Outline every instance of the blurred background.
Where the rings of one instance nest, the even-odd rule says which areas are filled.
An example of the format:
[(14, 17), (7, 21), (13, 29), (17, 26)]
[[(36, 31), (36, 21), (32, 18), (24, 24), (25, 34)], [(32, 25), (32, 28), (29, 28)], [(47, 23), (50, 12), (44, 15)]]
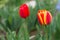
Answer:
[[(24, 21), (24, 19), (22, 19), (19, 15), (19, 9), (20, 5), (21, 5), (29, 1), (33, 1), (31, 0), (0, 0), (0, 40), (6, 40), (5, 36), (7, 33), (7, 31), (8, 33), (10, 29), (11, 32), (18, 32), (19, 28), (20, 28)], [(27, 20), (27, 25), (28, 23), (27, 27), (28, 25), (28, 30), (31, 36), (32, 35), (36, 32), (36, 28), (35, 25), (36, 27), (35, 21), (36, 23), (36, 16), (38, 9), (45, 9), (51, 12), (53, 17), (53, 20), (51, 24), (52, 25), (48, 25), (52, 27), (51, 31), (52, 29), (52, 36), (53, 36), (52, 40), (60, 40), (60, 0), (37, 0), (39, 1), (34, 0), (37, 2), (35, 3), (39, 3), (34, 7), (36, 8), (29, 7), (30, 9), (30, 15), (28, 19)], [(39, 27), (38, 21), (37, 24)], [(39, 7), (38, 8), (38, 6), (39, 6)], [(33, 32), (33, 33), (32, 34), (32, 32)]]

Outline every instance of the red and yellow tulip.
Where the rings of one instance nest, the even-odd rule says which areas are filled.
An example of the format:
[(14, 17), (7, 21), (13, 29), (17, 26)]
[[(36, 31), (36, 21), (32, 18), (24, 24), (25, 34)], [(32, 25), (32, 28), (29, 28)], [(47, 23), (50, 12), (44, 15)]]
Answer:
[(50, 23), (52, 20), (52, 16), (50, 12), (46, 10), (39, 10), (37, 16), (38, 20), (41, 25), (45, 25), (50, 24)]

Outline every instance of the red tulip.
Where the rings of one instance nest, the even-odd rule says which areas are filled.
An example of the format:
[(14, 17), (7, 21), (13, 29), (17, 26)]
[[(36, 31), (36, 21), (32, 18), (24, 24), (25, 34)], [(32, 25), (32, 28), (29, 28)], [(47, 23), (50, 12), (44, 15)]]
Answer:
[(29, 9), (27, 4), (22, 4), (24, 5), (21, 5), (19, 9), (19, 13), (22, 18), (27, 18), (29, 15)]
[(46, 25), (50, 24), (50, 23), (52, 20), (52, 16), (50, 12), (46, 10), (39, 10), (37, 15), (39, 23), (42, 25)]

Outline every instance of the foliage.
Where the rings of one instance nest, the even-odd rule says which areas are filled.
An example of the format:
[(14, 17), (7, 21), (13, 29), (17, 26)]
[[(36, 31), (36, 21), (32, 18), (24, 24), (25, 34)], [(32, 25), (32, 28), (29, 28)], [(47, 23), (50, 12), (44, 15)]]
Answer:
[[(20, 17), (19, 14), (19, 9), (20, 5), (28, 1), (31, 1), (29, 0), (0, 0), (0, 31), (4, 31), (2, 32), (4, 33), (0, 32), (0, 34), (3, 34), (1, 35), (0, 35), (0, 39), (2, 40), (6, 40), (4, 39), (8, 40), (28, 40), (29, 35), (30, 36), (30, 32), (33, 30), (37, 30), (36, 36), (35, 39), (37, 40), (41, 40), (42, 37), (44, 40), (47, 40), (47, 38), (45, 38), (47, 35), (48, 33), (49, 37), (48, 35), (49, 39), (50, 40), (60, 40), (60, 34), (59, 36), (60, 30), (60, 26), (59, 28), (60, 24), (60, 17), (59, 19), (60, 15), (60, 13), (59, 15), (60, 11), (59, 13), (56, 9), (57, 0), (35, 0), (37, 4), (35, 8), (34, 9), (31, 7), (29, 7), (30, 11), (30, 16), (26, 19), (26, 25), (25, 22), (24, 24), (25, 20)], [(45, 28), (41, 27), (41, 24), (40, 26), (37, 20), (37, 15), (36, 17), (37, 11), (40, 9), (45, 9), (51, 12), (53, 16), (53, 20), (51, 24), (49, 25), (47, 25), (49, 26)], [(45, 36), (42, 36), (41, 31), (42, 29), (46, 31), (43, 32), (45, 32)], [(29, 34), (27, 34), (26, 28), (25, 30), (22, 26), (27, 26), (28, 32)], [(24, 31), (23, 32), (23, 30), (24, 30)], [(5, 34), (5, 35), (4, 36), (4, 34)], [(25, 36), (25, 34), (26, 34), (26, 35)], [(22, 35), (22, 36), (21, 37), (21, 35)], [(26, 39), (26, 38), (27, 38), (28, 39)]]

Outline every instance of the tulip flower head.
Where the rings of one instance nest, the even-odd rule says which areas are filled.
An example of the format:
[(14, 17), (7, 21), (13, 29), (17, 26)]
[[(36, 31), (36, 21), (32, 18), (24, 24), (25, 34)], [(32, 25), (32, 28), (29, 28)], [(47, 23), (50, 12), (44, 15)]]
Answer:
[(27, 18), (29, 15), (29, 8), (27, 4), (24, 4), (20, 6), (19, 11), (19, 15), (23, 18)]
[(46, 25), (50, 24), (50, 23), (52, 20), (52, 16), (50, 12), (46, 10), (39, 10), (37, 16), (38, 20), (41, 25)]

